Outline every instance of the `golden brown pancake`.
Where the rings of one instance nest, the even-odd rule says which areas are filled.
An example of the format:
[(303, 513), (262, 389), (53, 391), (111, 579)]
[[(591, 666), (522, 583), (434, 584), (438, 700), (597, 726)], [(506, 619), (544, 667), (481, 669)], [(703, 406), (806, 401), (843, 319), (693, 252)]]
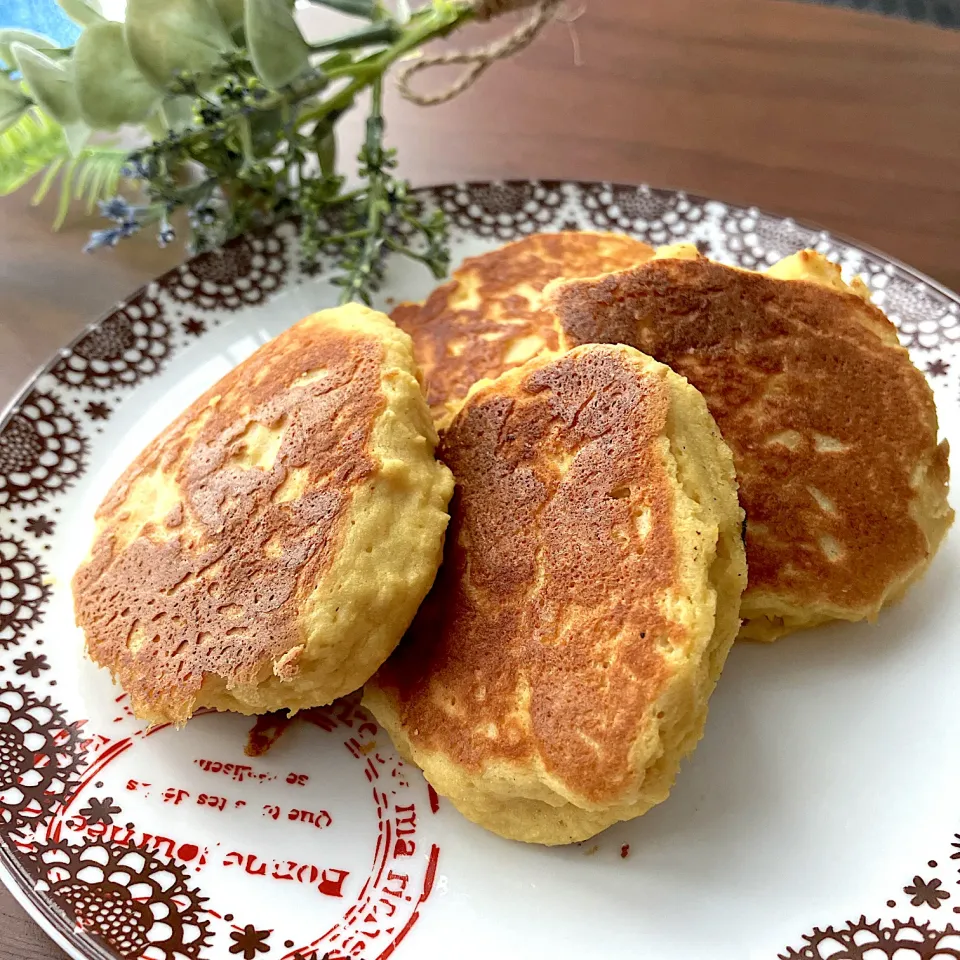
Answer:
[(773, 265), (766, 275), (715, 264), (688, 248), (670, 248), (640, 267), (591, 280), (558, 283), (547, 292), (567, 345), (592, 342), (628, 343), (669, 365), (702, 392), (735, 458), (747, 525), (748, 589), (743, 598), (741, 637), (769, 640), (793, 630), (833, 620), (875, 619), (883, 605), (897, 599), (928, 565), (954, 516), (947, 502), (948, 446), (937, 442), (938, 422), (931, 389), (899, 343), (894, 326), (869, 300), (864, 284), (844, 285), (838, 268), (809, 250)]
[(445, 557), (437, 582), (399, 648), (365, 688), (365, 702), (399, 748), (466, 817), (505, 837), (551, 845), (585, 839), (617, 821), (638, 816), (667, 796), (680, 762), (701, 737), (708, 701), (739, 625), (738, 610), (746, 573), (732, 459), (699, 393), (668, 369), (626, 346), (593, 346), (541, 357), (474, 388), (444, 436), (441, 453), (458, 478)]
[(110, 491), (98, 510), (95, 543), (74, 579), (75, 610), (92, 660), (108, 668), (129, 695), (135, 715), (151, 722), (184, 722), (201, 706), (255, 713), (325, 704), (363, 684), (396, 645), (433, 581), (439, 563), (453, 482), (448, 469), (434, 459), (436, 435), (417, 377), (410, 339), (386, 317), (357, 305), (316, 313), (265, 345), (196, 401), (141, 453)]
[(434, 290), (423, 304), (403, 303), (391, 313), (396, 323), (413, 337), (418, 360), (422, 366), (428, 402), (439, 428), (445, 428), (475, 381), (493, 377), (534, 357), (543, 349), (555, 350), (559, 343), (551, 314), (542, 310), (542, 291), (548, 282), (559, 277), (590, 277), (629, 267), (649, 259), (654, 249), (641, 242), (619, 234), (572, 231), (528, 236), (485, 254), (467, 259), (453, 274), (453, 279)]

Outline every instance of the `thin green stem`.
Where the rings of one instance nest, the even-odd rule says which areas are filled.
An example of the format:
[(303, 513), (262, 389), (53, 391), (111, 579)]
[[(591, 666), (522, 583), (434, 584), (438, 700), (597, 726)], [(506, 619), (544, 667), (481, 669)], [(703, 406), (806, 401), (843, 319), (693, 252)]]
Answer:
[(368, 185), (366, 193), (366, 208), (367, 220), (364, 230), (366, 237), (360, 257), (350, 272), (341, 297), (341, 303), (350, 302), (358, 296), (377, 267), (381, 253), (384, 213), (389, 211), (383, 165), (384, 154), (382, 141), (384, 126), (382, 108), (383, 79), (381, 74), (371, 84), (371, 107), (366, 126), (366, 136), (362, 155), (368, 169)]
[(377, 7), (371, 0), (311, 0), (311, 2), (339, 11), (348, 15), (371, 18), (372, 19), (376, 13)]
[(397, 38), (398, 26), (389, 20), (382, 23), (374, 23), (353, 33), (309, 45), (311, 52), (328, 52), (332, 50), (348, 50), (377, 44), (394, 42)]
[(164, 217), (166, 207), (162, 204), (150, 204), (144, 208), (138, 213), (137, 220), (138, 224), (142, 227), (151, 225), (160, 221)]
[(411, 51), (416, 49), (428, 42), (446, 35), (455, 28), (473, 18), (474, 14), (472, 8), (457, 3), (444, 10), (434, 8), (415, 14), (404, 28), (404, 33), (398, 41), (387, 49), (363, 62), (361, 69), (352, 81), (331, 97), (300, 114), (298, 119), (302, 123), (321, 119), (336, 111), (348, 110), (358, 94), (375, 83), (391, 65)]
[(354, 76), (359, 70), (363, 70), (374, 66), (378, 54), (371, 54), (365, 57), (354, 60), (351, 59), (348, 63), (323, 68), (326, 76), (331, 81)]
[(359, 188), (347, 193), (338, 195), (335, 199), (331, 201), (334, 206), (349, 202), (360, 198), (365, 192), (364, 188)]
[(359, 239), (366, 238), (370, 233), (370, 229), (365, 228), (339, 234), (325, 235), (323, 239), (327, 243), (337, 243), (353, 239)]
[[(385, 239), (385, 245), (392, 251), (424, 264), (432, 270), (433, 268), (433, 261), (427, 256), (401, 243), (392, 237), (388, 236)], [(415, 224), (417, 221), (411, 221)]]

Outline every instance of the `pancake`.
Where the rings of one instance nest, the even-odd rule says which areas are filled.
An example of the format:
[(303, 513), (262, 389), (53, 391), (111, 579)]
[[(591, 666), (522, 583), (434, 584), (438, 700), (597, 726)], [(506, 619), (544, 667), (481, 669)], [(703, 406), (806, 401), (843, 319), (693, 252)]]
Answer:
[(739, 625), (738, 610), (746, 573), (733, 463), (701, 396), (668, 368), (625, 346), (593, 346), (539, 358), (475, 387), (442, 439), (442, 455), (458, 477), (444, 564), (432, 591), (400, 646), (365, 689), (364, 701), (405, 757), (422, 767), (427, 780), (468, 818), (504, 837), (546, 845), (584, 840), (616, 822), (638, 816), (667, 797), (681, 759), (692, 751), (702, 733), (708, 701)]
[(197, 400), (135, 459), (98, 508), (93, 548), (73, 580), (76, 618), (85, 633), (89, 658), (109, 669), (128, 695), (135, 715), (150, 722), (184, 722), (201, 706), (250, 714), (324, 704), (361, 686), (395, 647), (431, 585), (439, 565), (453, 484), (449, 470), (434, 459), (436, 435), (419, 383), (410, 339), (385, 316), (354, 305), (314, 314), (265, 345)]
[(742, 638), (765, 640), (833, 620), (874, 620), (883, 606), (894, 601), (925, 571), (954, 517), (947, 501), (948, 443), (938, 443), (938, 422), (931, 389), (898, 341), (895, 327), (873, 303), (863, 282), (843, 283), (839, 268), (811, 250), (794, 254), (762, 274), (712, 263), (689, 247), (663, 249), (647, 264), (603, 278), (554, 284), (548, 294), (566, 345), (592, 342), (629, 343), (672, 367), (702, 392), (736, 460), (741, 502), (747, 514), (747, 552), (750, 580), (742, 605)]
[(560, 233), (532, 235), (463, 262), (449, 281), (436, 289), (423, 304), (407, 303), (398, 305), (391, 314), (396, 323), (413, 337), (419, 362), (422, 366), (428, 402), (439, 428), (446, 427), (472, 385), (481, 379), (494, 377), (529, 360), (544, 349), (556, 350), (558, 343), (552, 315), (542, 309), (542, 291), (548, 282), (559, 277), (590, 277), (629, 267), (649, 259), (654, 250), (644, 243), (619, 234), (569, 231)]

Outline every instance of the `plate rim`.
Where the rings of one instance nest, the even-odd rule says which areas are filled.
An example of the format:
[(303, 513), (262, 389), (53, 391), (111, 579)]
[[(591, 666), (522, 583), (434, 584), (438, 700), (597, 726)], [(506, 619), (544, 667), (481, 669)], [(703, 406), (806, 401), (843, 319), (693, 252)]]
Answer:
[[(515, 187), (527, 185), (590, 187), (603, 186), (616, 190), (625, 189), (647, 190), (682, 196), (698, 204), (719, 203), (731, 209), (748, 212), (756, 211), (759, 216), (791, 222), (802, 229), (823, 233), (851, 248), (865, 253), (908, 274), (921, 283), (930, 287), (960, 306), (960, 294), (924, 272), (877, 248), (811, 220), (777, 212), (768, 208), (731, 202), (718, 197), (705, 195), (680, 188), (655, 186), (643, 181), (637, 182), (579, 179), (502, 178), (439, 182), (415, 187), (410, 191), (415, 195), (434, 195), (444, 190), (497, 186)], [(52, 356), (33, 370), (0, 409), (0, 431), (6, 425), (16, 409), (29, 393), (32, 386), (47, 373), (86, 336), (110, 318), (118, 307), (126, 304), (144, 292), (153, 284), (158, 284), (206, 254), (202, 253), (188, 257), (134, 289), (100, 314), (97, 319), (86, 324), (76, 335), (56, 349)], [(287, 218), (255, 231), (250, 231), (233, 238), (213, 252), (227, 250), (251, 237), (269, 233), (284, 224), (295, 223), (297, 218)]]

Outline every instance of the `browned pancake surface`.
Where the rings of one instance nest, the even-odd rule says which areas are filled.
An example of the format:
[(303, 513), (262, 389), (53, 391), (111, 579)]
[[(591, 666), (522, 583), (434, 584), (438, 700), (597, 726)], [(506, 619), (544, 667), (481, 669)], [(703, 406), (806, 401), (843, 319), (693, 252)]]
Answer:
[[(472, 394), (445, 434), (442, 454), (457, 479), (444, 563), (436, 584), (398, 650), (377, 675), (376, 683), (396, 705), (401, 727), (414, 743), (475, 771), (489, 761), (540, 762), (574, 792), (594, 803), (620, 797), (626, 783), (642, 773), (631, 768), (630, 755), (648, 708), (662, 691), (669, 671), (660, 647), (678, 639), (679, 625), (666, 619), (659, 605), (677, 578), (672, 487), (654, 443), (663, 436), (669, 398), (662, 378), (627, 361), (624, 348), (600, 347), (565, 355), (527, 373), (516, 391), (498, 393), (496, 383)], [(641, 539), (634, 512), (641, 503), (649, 509), (649, 528)]]
[(541, 293), (548, 282), (560, 277), (592, 277), (647, 261), (654, 251), (642, 242), (617, 234), (569, 232), (534, 235), (465, 261), (454, 273), (452, 280), (436, 289), (423, 304), (401, 304), (393, 310), (392, 319), (414, 339), (418, 362), (423, 371), (427, 399), (437, 423), (445, 426), (474, 382), (493, 377), (534, 357), (542, 349), (556, 350), (558, 343), (552, 315), (543, 309)]
[[(142, 453), (111, 490), (98, 511), (98, 533), (89, 561), (77, 571), (74, 583), (76, 617), (86, 632), (90, 657), (111, 670), (143, 712), (187, 718), (206, 674), (222, 678), (229, 685), (253, 682), (264, 664), (294, 650), (299, 642), (297, 610), (301, 592), (331, 563), (354, 488), (375, 468), (367, 448), (373, 422), (385, 403), (380, 386), (381, 345), (375, 336), (317, 327), (307, 320), (264, 347), (199, 399)], [(298, 670), (295, 654), (283, 660), (277, 675), (293, 676)], [(171, 506), (160, 524), (149, 519), (165, 496)]]
[(895, 328), (880, 310), (860, 298), (805, 281), (783, 281), (701, 260), (659, 260), (601, 279), (560, 285), (554, 293), (554, 308), (569, 343), (618, 342), (630, 344), (673, 368), (702, 392), (734, 456), (747, 523), (748, 597), (758, 592), (779, 594), (796, 605), (830, 606), (853, 611), (875, 611), (889, 587), (923, 562), (929, 550), (926, 538), (909, 511), (916, 494), (910, 482), (917, 465), (928, 461), (937, 483), (947, 484), (947, 445), (937, 446), (937, 419), (931, 390), (896, 339)]

